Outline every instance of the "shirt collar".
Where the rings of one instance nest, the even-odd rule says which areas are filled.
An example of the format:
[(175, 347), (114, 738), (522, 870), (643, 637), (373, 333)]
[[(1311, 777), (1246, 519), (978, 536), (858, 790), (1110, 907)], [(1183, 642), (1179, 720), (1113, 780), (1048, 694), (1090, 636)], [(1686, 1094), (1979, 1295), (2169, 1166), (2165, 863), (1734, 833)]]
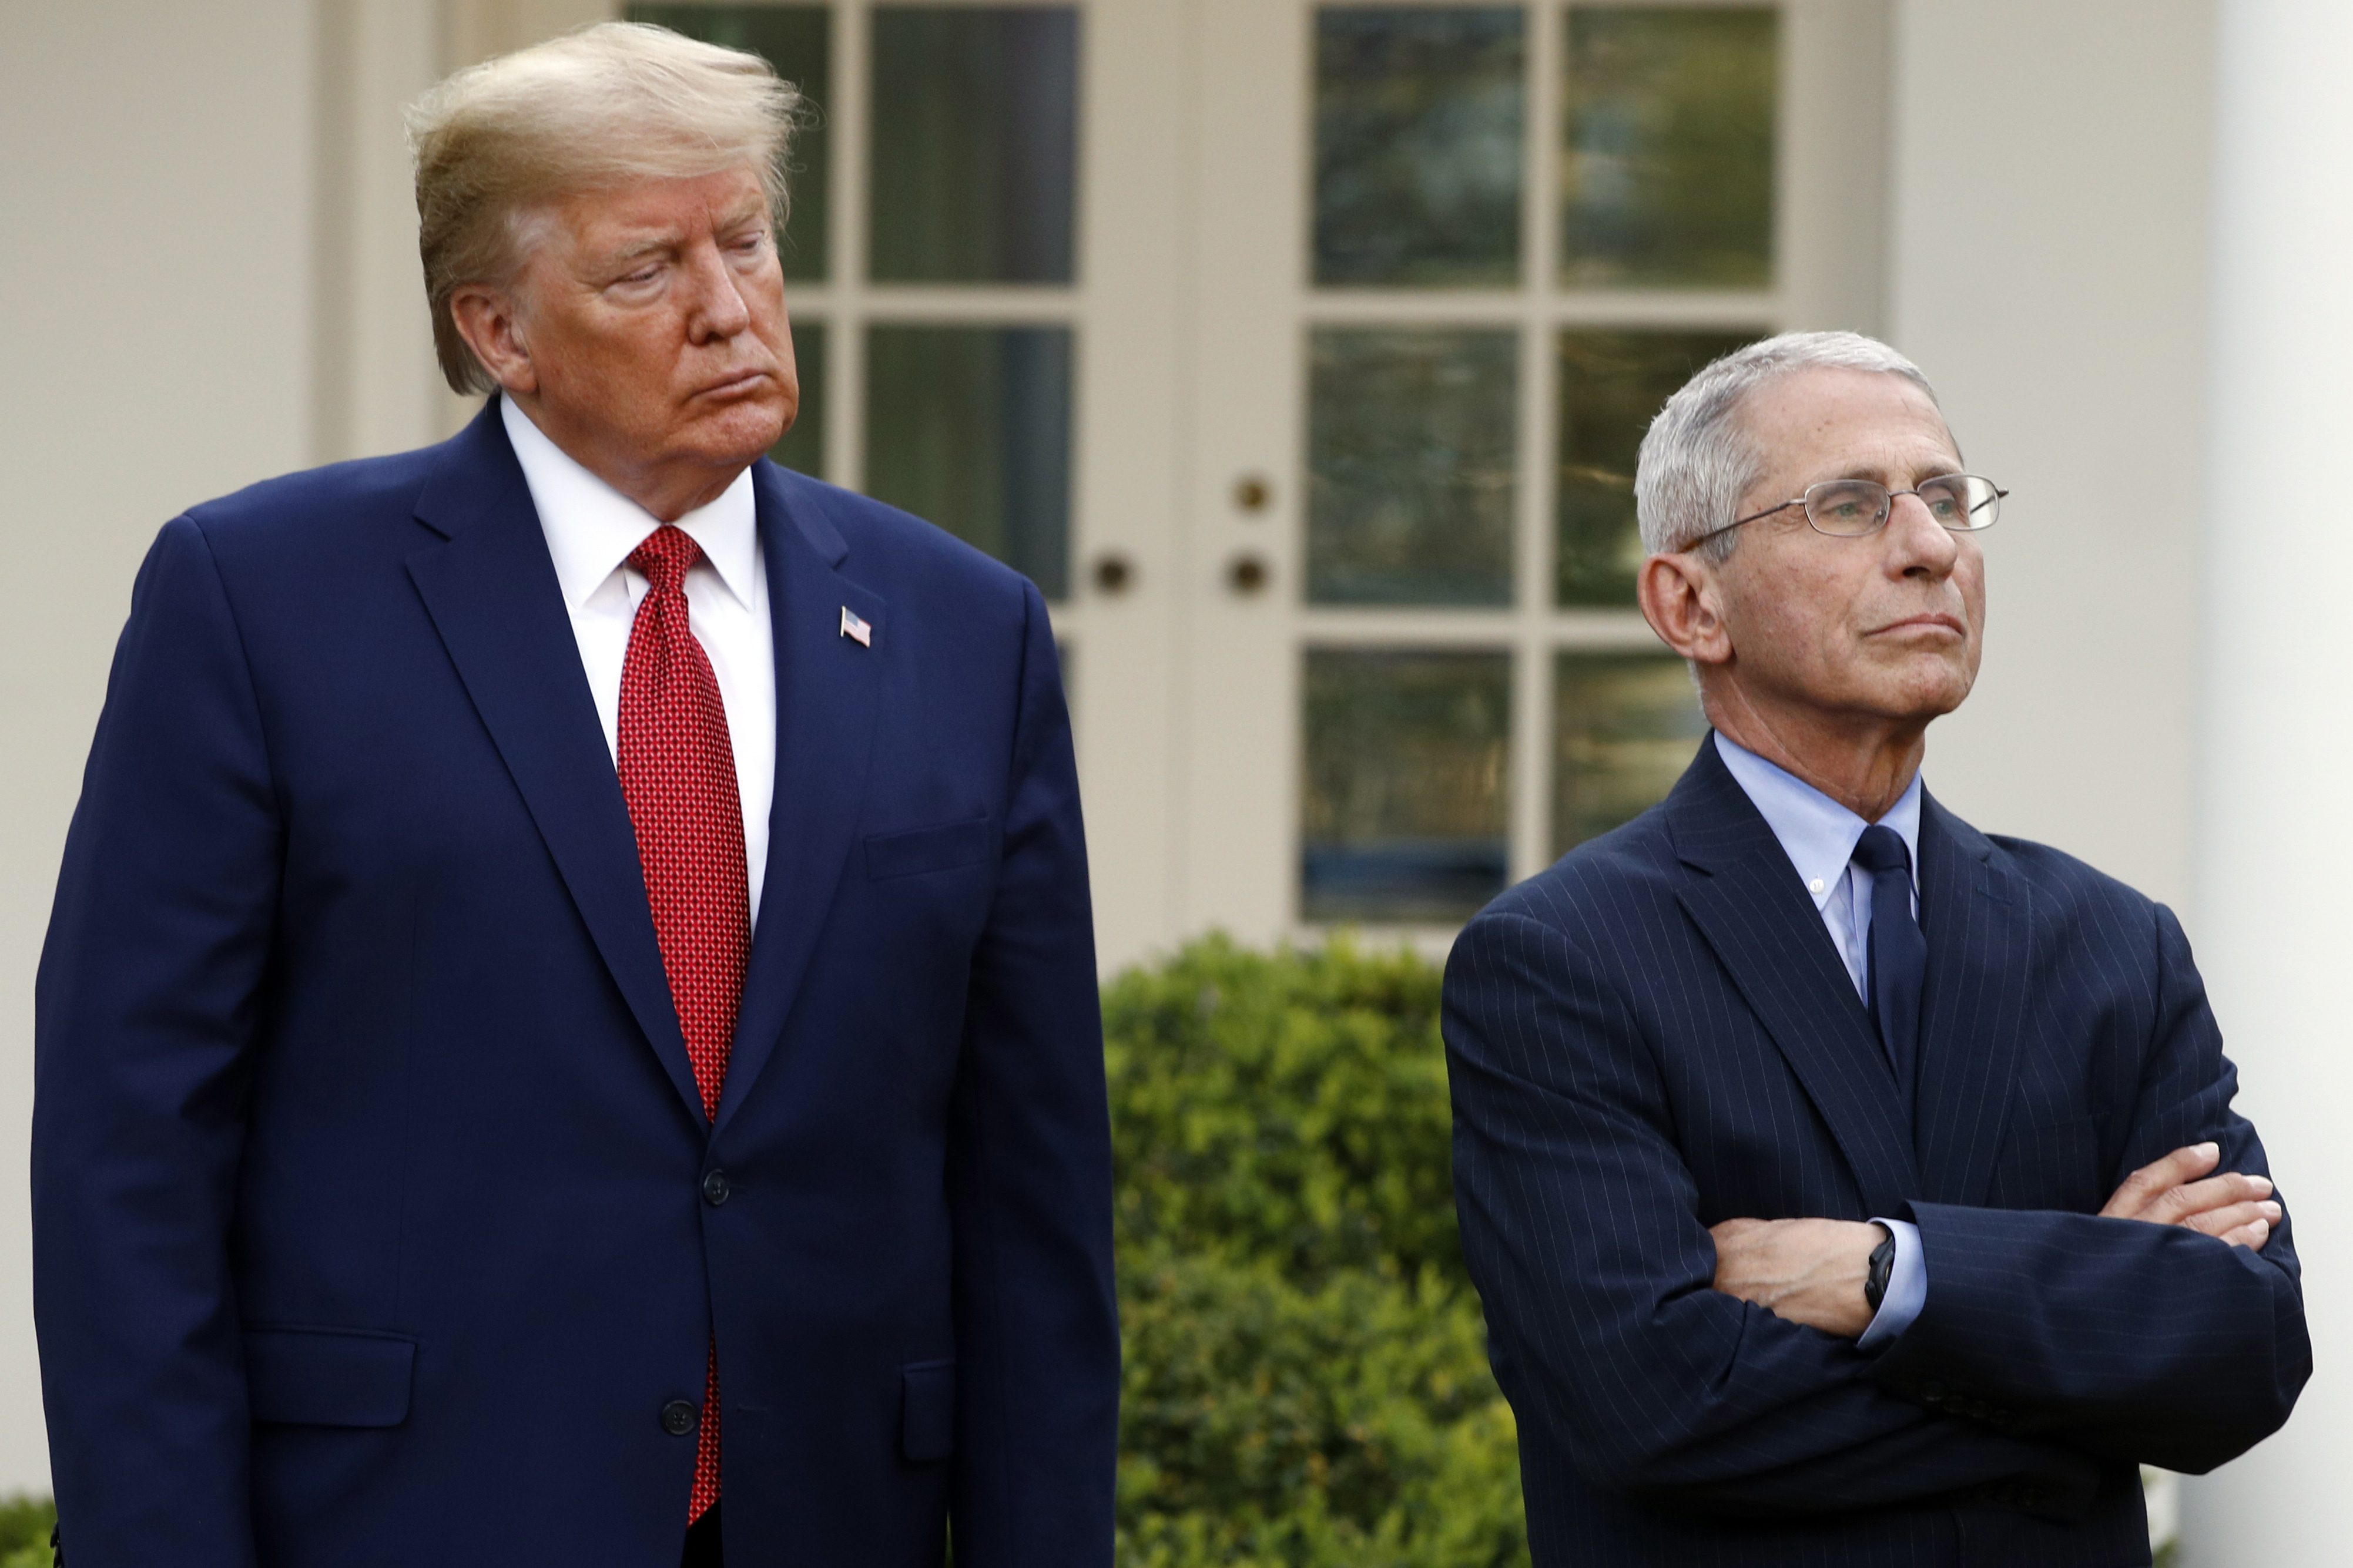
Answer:
[[(531, 491), (567, 606), (577, 610), (659, 525), (659, 521), (562, 450), (512, 399), (500, 398), (502, 421)], [(754, 606), (754, 575), (758, 549), (752, 477), (748, 468), (713, 500), (677, 520), (677, 526), (695, 541), (728, 592), (747, 610)]]
[[(1713, 738), (1722, 760), (1769, 826), (1799, 873), (1818, 910), (1825, 906), (1849, 866), (1855, 846), (1868, 823), (1849, 809), (1779, 767), (1746, 750), (1718, 732)], [(1910, 857), (1915, 890), (1918, 886), (1918, 832), (1922, 784), (1917, 773), (1880, 821), (1901, 837)]]

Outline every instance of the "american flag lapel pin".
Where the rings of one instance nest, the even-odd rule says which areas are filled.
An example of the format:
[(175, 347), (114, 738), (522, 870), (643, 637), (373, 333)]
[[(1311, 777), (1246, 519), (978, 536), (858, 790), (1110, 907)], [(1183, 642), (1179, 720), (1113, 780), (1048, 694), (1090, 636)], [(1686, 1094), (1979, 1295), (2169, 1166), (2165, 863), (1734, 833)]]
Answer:
[(856, 641), (860, 646), (871, 648), (872, 628), (869, 623), (848, 607), (843, 605), (840, 613), (839, 636)]

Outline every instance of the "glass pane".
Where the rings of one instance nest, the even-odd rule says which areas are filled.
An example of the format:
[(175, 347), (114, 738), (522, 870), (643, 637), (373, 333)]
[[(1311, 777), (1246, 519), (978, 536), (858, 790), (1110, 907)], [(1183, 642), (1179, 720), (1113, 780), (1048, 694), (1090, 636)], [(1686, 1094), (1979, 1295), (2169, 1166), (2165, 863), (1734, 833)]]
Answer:
[(1562, 170), (1562, 281), (1570, 287), (1662, 286), (1759, 289), (1771, 286), (1778, 16), (1772, 7), (1653, 7), (1576, 6), (1567, 15), (1566, 142)]
[(744, 5), (635, 4), (627, 6), (627, 19), (658, 24), (692, 37), (758, 54), (784, 79), (798, 87), (807, 101), (787, 164), (791, 207), (780, 251), (786, 278), (818, 281), (828, 277), (829, 159), (824, 111), (830, 102), (831, 11), (827, 5)]
[(1634, 606), (1635, 576), (1644, 554), (1637, 524), (1632, 482), (1640, 442), (1662, 404), (1705, 363), (1755, 339), (1756, 334), (1733, 332), (1568, 330), (1558, 338), (1557, 522), (1556, 598), (1561, 605)]
[(1317, 15), (1314, 278), (1319, 284), (1455, 285), (1512, 283), (1518, 279), (1523, 134), (1525, 29), (1521, 9), (1426, 9), (1324, 7)]
[(824, 478), (828, 408), (828, 331), (823, 321), (796, 321), (792, 326), (792, 340), (799, 385), (799, 405), (795, 422), (767, 454), (775, 462), (814, 477)]
[(1311, 332), (1307, 598), (1319, 604), (1503, 605), (1511, 604), (1518, 340), (1514, 332), (1466, 330), (1321, 328)]
[(1664, 798), (1689, 763), (1706, 728), (1688, 669), (1682, 659), (1668, 654), (1600, 654), (1563, 652), (1556, 665), (1553, 837), (1556, 855), (1625, 823)]
[(1510, 657), (1499, 652), (1313, 648), (1305, 655), (1302, 910), (1306, 921), (1460, 921), (1504, 889), (1506, 876)]
[(1070, 282), (1073, 275), (1078, 26), (1076, 10), (1068, 6), (1006, 8), (881, 6), (873, 13), (871, 275), (885, 281)]
[(1050, 600), (1065, 597), (1068, 583), (1072, 333), (1064, 327), (892, 326), (869, 328), (865, 417), (866, 492), (946, 529), (1029, 576)]

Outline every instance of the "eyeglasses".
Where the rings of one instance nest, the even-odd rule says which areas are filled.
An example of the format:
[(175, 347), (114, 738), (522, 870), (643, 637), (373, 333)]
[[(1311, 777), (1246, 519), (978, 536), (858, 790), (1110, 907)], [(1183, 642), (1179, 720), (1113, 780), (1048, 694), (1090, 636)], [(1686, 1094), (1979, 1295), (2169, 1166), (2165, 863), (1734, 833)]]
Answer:
[(1991, 526), (1998, 519), (2000, 500), (2010, 493), (1979, 475), (1956, 474), (1927, 479), (1913, 489), (1893, 491), (1877, 482), (1862, 479), (1832, 479), (1810, 486), (1802, 496), (1745, 517), (1700, 536), (1693, 545), (1792, 507), (1802, 507), (1809, 524), (1820, 533), (1836, 537), (1862, 537), (1876, 531), (1889, 521), (1896, 497), (1914, 494), (1921, 500), (1935, 521), (1953, 531), (1976, 531)]

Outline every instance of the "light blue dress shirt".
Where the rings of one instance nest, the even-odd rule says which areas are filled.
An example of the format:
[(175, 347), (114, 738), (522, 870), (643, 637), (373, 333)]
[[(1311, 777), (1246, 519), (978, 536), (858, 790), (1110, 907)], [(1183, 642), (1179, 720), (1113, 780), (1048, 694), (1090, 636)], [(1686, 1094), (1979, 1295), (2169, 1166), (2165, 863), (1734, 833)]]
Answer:
[[(1713, 738), (1722, 760), (1775, 835), (1809, 892), (1859, 995), (1868, 999), (1867, 955), (1873, 887), (1872, 876), (1852, 863), (1852, 851), (1868, 824), (1864, 819), (1782, 769), (1717, 734)], [(1871, 1350), (1903, 1333), (1924, 1309), (1928, 1283), (1917, 1226), (1899, 1219), (1873, 1216), (1894, 1236), (1896, 1249), (1893, 1273), (1878, 1310), (1857, 1343)], [(1912, 864), (1913, 913), (1918, 910), (1918, 830), (1922, 785), (1917, 774), (1880, 821), (1902, 838)]]

